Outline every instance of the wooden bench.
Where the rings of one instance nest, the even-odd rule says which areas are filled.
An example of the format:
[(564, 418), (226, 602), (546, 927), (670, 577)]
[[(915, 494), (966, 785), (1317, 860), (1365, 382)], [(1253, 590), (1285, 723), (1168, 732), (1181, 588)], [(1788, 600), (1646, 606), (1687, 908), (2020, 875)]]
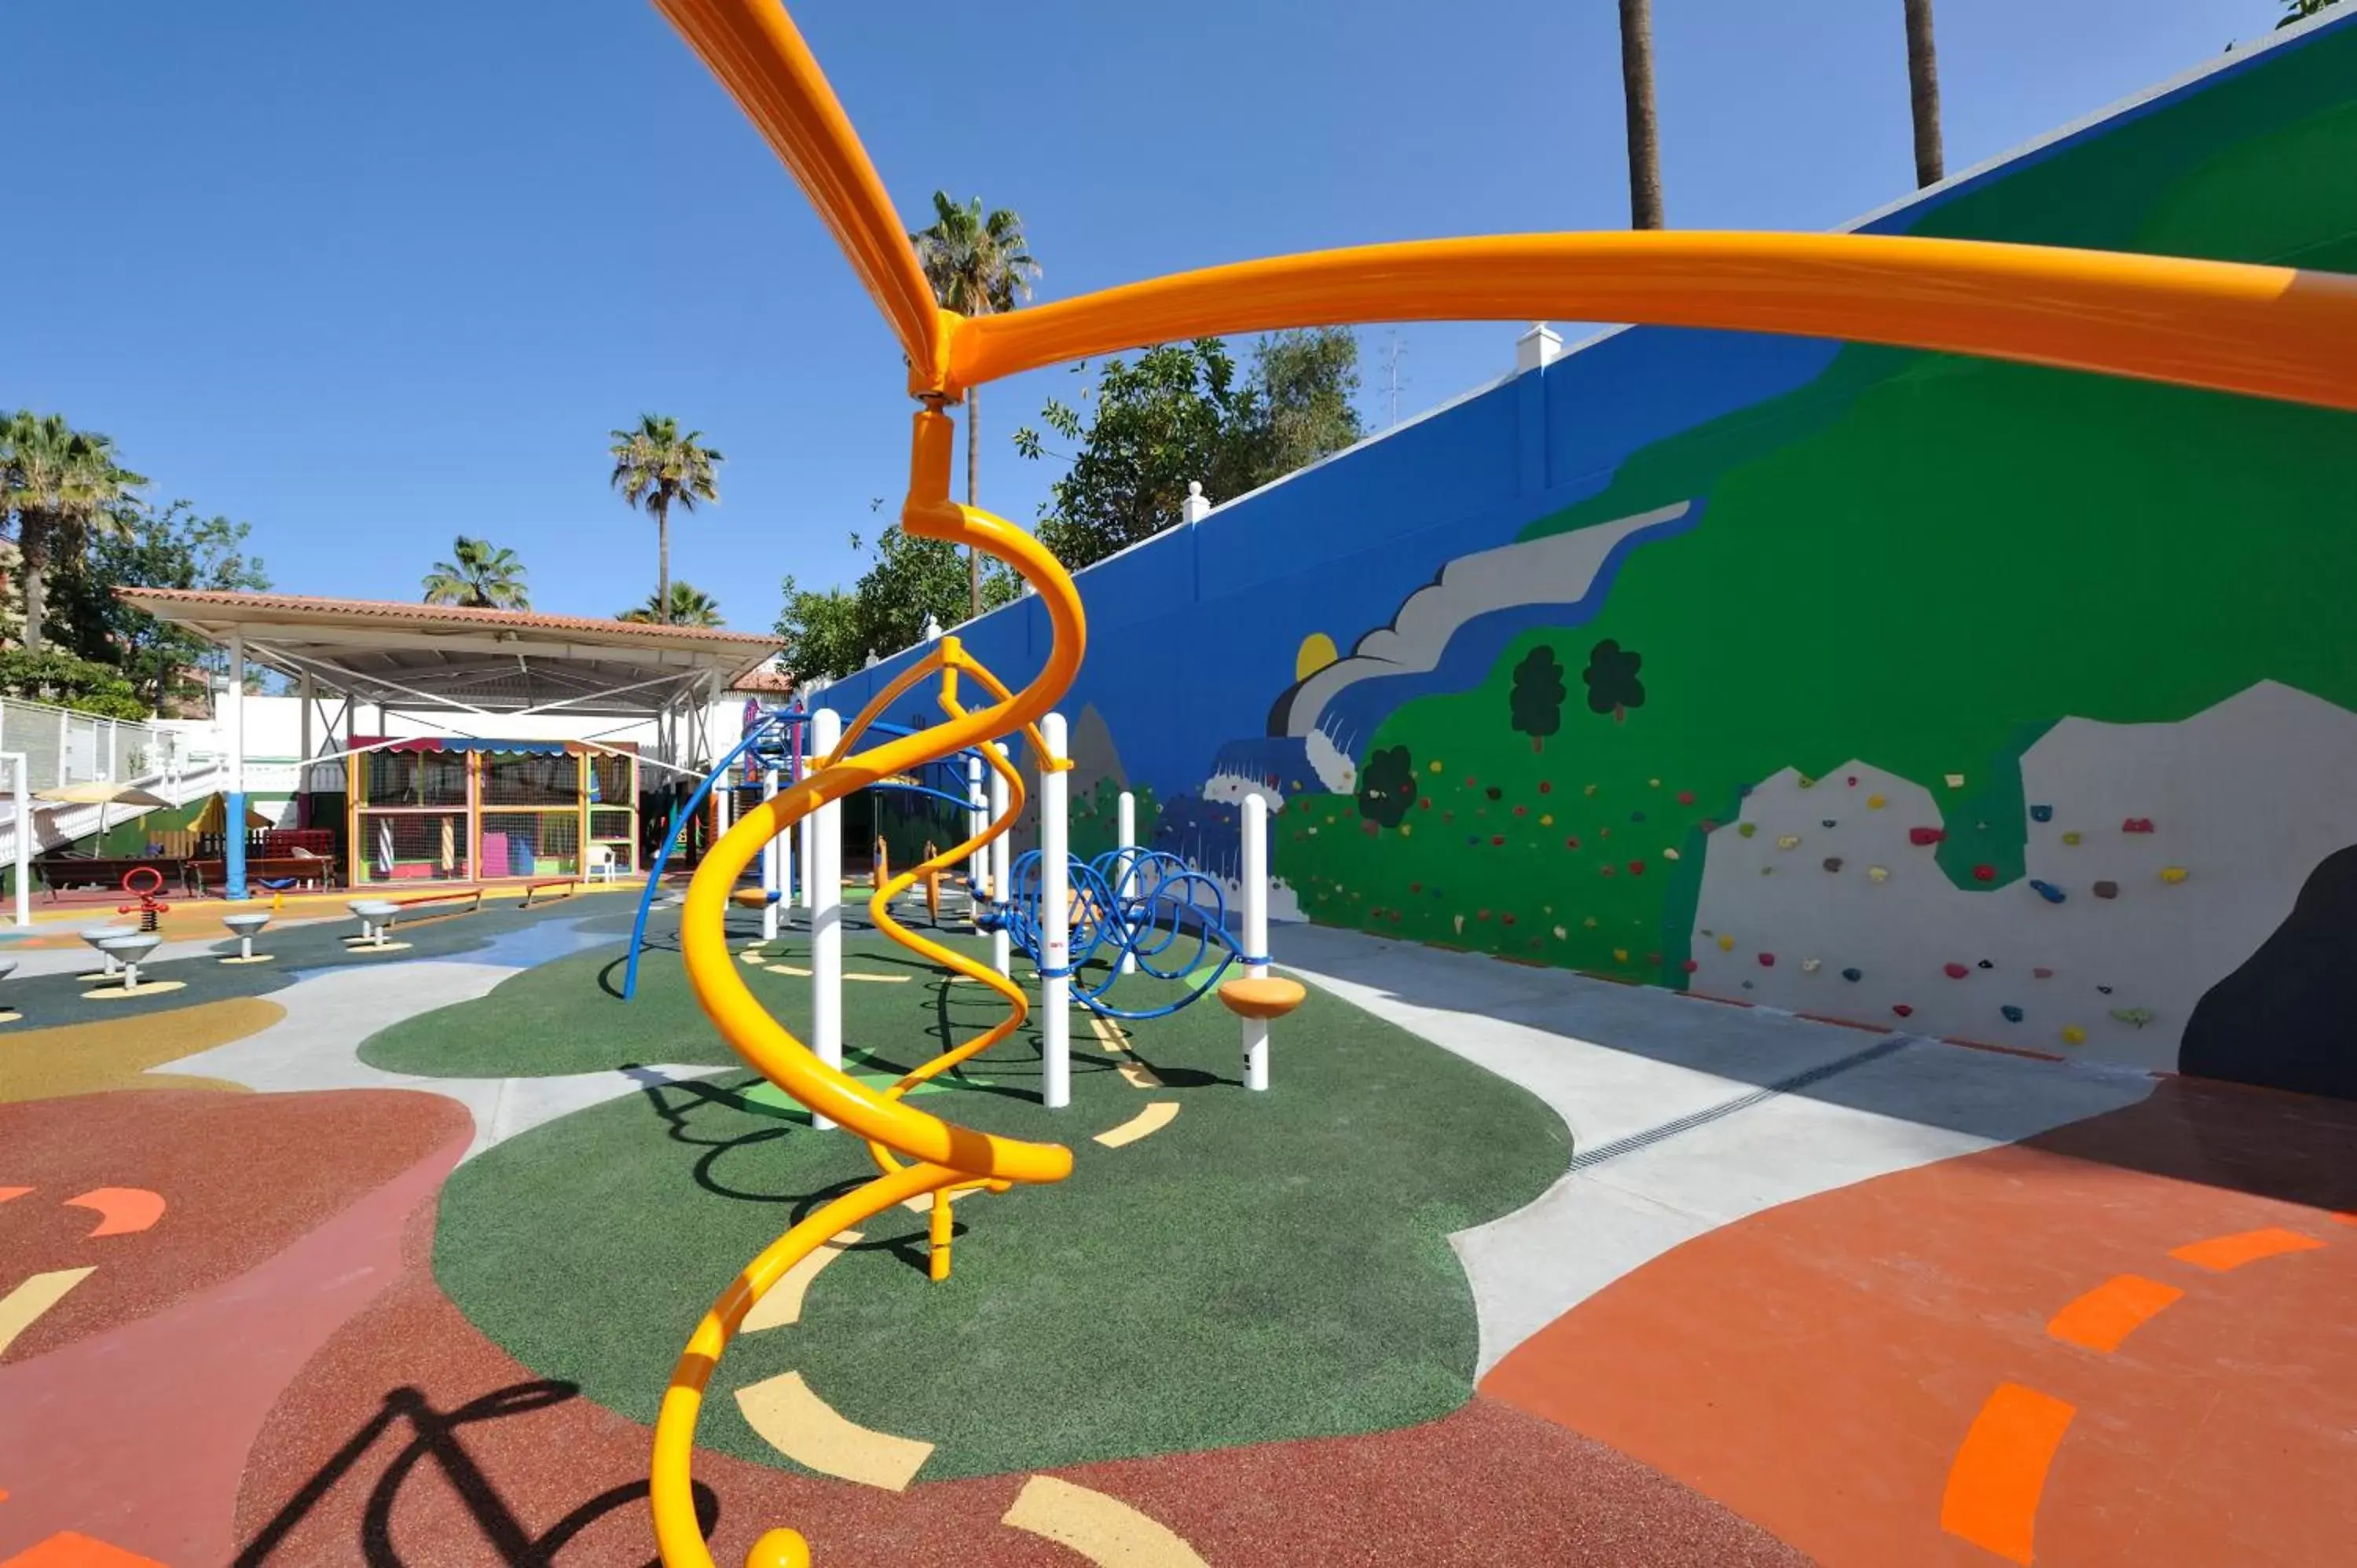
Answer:
[(188, 862), (167, 856), (102, 857), (55, 855), (34, 859), (32, 865), (48, 897), (53, 901), (59, 892), (76, 887), (93, 887), (120, 892), (124, 876), (139, 867), (152, 868), (164, 876), (167, 885), (177, 883), (187, 886)]
[(531, 907), (534, 897), (543, 890), (561, 887), (565, 891), (557, 897), (571, 897), (579, 891), (579, 879), (573, 876), (529, 881), (523, 885), (523, 896), (518, 908), (526, 908)]
[[(249, 884), (281, 881), (328, 886), (336, 865), (332, 860), (308, 855), (248, 857), (244, 870)], [(186, 863), (188, 884), (194, 896), (204, 897), (210, 888), (226, 888), (228, 862), (222, 858), (196, 859)]]
[(399, 918), (404, 921), (412, 918), (405, 911), (428, 905), (464, 903), (466, 907), (437, 910), (423, 918), (437, 918), (477, 912), (481, 905), (484, 891), (479, 886), (441, 891), (396, 899), (389, 898), (383, 901), (393, 905), (404, 912)]

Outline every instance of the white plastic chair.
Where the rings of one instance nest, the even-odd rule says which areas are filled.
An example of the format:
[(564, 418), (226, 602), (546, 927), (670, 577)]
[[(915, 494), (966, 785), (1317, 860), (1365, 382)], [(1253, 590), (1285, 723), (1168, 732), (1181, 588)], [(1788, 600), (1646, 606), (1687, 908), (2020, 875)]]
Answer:
[(592, 843), (587, 847), (585, 864), (587, 880), (594, 882), (601, 878), (609, 883), (616, 881), (619, 873), (617, 859), (610, 846), (601, 843)]

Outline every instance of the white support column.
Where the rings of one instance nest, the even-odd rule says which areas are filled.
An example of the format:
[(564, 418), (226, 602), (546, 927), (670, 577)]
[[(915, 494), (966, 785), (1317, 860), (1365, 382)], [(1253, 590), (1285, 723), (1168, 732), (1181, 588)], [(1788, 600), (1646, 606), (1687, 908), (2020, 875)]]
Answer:
[[(989, 820), (985, 801), (983, 764), (979, 756), (969, 756), (966, 764), (966, 789), (968, 803), (968, 837), (978, 837), (985, 830)], [(967, 876), (971, 907), (979, 909), (982, 884), (987, 875), (988, 847), (978, 845), (969, 857)]]
[[(1266, 803), (1256, 792), (1243, 800), (1241, 816), (1242, 839), (1243, 929), (1240, 939), (1245, 958), (1263, 961), (1245, 965), (1247, 978), (1266, 979), (1268, 972)], [(1246, 1017), (1241, 1024), (1245, 1088), (1263, 1092), (1269, 1088), (1269, 1021)]]
[[(1002, 976), (1011, 973), (1011, 937), (1004, 920), (1010, 908), (1009, 881), (1012, 857), (1012, 831), (1003, 833), (988, 846), (990, 887), (1001, 920), (993, 934), (993, 964)], [(1010, 803), (1010, 792), (1006, 779), (994, 769), (989, 779), (990, 816), (994, 822), (1006, 815)]]
[(1049, 755), (1042, 758), (1039, 781), (1040, 877), (1041, 1027), (1043, 1051), (1042, 1101), (1049, 1109), (1062, 1109), (1070, 1104), (1070, 963), (1067, 769), (1056, 765), (1066, 757), (1066, 725), (1062, 714), (1050, 713), (1039, 722)]
[[(1125, 789), (1117, 797), (1117, 845), (1121, 852), (1116, 863), (1116, 875), (1113, 890), (1117, 908), (1127, 893), (1131, 869), (1135, 862), (1135, 795)], [(1138, 971), (1135, 954), (1125, 943), (1119, 962), (1119, 973), (1133, 974)]]
[[(786, 842), (782, 836), (773, 836), (765, 843), (762, 853), (762, 882), (765, 897), (762, 914), (762, 931), (764, 943), (773, 941), (778, 938)], [(781, 769), (775, 761), (770, 761), (764, 768), (762, 788), (764, 802), (773, 800), (780, 791)]]
[(298, 770), (295, 789), (298, 796), (306, 792), (309, 775), (308, 761), (315, 755), (313, 725), (316, 696), (314, 674), (307, 669), (301, 672), (299, 680), (298, 703), (299, 713)]
[[(811, 815), (814, 822), (812, 854), (805, 862), (806, 879), (813, 885), (812, 926), (813, 1051), (820, 1059), (839, 1069), (843, 1059), (842, 1023), (843, 949), (840, 803), (831, 802)], [(832, 709), (821, 709), (813, 715), (811, 726), (813, 749), (822, 757), (831, 752), (841, 738), (842, 716)], [(814, 1116), (813, 1125), (823, 1130), (835, 1125), (828, 1118)]]
[(29, 814), (31, 802), (27, 774), (27, 759), (23, 752), (0, 753), (0, 762), (5, 762), (10, 769), (14, 845), (14, 924), (21, 929), (31, 925), (29, 895), (30, 845), (33, 831)]

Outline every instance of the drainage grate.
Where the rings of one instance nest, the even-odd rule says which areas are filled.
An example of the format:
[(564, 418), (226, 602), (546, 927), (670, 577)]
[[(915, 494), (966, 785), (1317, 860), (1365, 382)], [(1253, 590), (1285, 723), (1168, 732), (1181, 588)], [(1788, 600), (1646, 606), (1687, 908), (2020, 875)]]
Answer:
[(1803, 1071), (1739, 1096), (1576, 1155), (1568, 1164), (1569, 1171), (1575, 1174), (1651, 1146), (1752, 1107), (1778, 1096), (1797, 1091), (1900, 1051), (1917, 1042), (1914, 1036), (1893, 1036), (1862, 1050)]

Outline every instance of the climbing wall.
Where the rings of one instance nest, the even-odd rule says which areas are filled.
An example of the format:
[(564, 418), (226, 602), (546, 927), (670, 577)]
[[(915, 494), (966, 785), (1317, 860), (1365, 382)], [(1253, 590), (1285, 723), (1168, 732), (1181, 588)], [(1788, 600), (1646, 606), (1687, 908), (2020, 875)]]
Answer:
[[(1223, 875), (1243, 796), (1268, 800), (1279, 914), (1744, 1002), (1988, 1044), (2357, 1096), (2357, 917), (2356, 631), (2345, 602), (2357, 573), (2357, 420), (2341, 413), (1946, 356), (1799, 339), (1641, 328), (1606, 337), (1082, 573), (1092, 647), (1070, 707), (1102, 720), (1104, 762), (1078, 768), (1076, 799), (1125, 783), (1153, 799), (1151, 842)], [(1864, 230), (2242, 259), (2357, 273), (2357, 16), (2211, 61), (2193, 75), (1866, 222)], [(982, 656), (1017, 674), (1047, 646), (1037, 607), (1021, 601), (968, 629)], [(898, 669), (889, 660), (834, 693), (847, 711)]]

